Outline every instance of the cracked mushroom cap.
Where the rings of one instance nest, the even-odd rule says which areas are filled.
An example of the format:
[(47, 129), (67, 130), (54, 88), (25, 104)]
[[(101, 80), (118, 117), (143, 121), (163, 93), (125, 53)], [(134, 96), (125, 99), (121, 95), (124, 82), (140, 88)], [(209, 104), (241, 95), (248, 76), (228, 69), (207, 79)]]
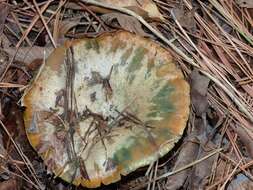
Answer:
[(181, 72), (176, 66), (170, 53), (153, 41), (127, 32), (116, 32), (102, 35), (98, 38), (67, 41), (64, 46), (58, 48), (50, 55), (41, 71), (25, 94), (22, 103), (26, 108), (24, 116), (27, 136), (31, 144), (42, 158), (50, 171), (70, 183), (91, 188), (98, 187), (101, 183), (106, 185), (120, 180), (121, 176), (129, 173), (156, 160), (169, 152), (181, 137), (187, 122), (189, 110), (189, 87)]

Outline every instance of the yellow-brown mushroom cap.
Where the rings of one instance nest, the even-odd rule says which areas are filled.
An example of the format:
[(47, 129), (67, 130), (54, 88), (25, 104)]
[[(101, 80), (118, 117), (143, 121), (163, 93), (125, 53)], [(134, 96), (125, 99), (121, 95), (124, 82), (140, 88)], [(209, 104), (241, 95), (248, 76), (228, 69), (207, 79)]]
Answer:
[(48, 58), (40, 74), (26, 93), (22, 101), (26, 109), (24, 116), (27, 135), (31, 144), (43, 159), (49, 170), (53, 171), (56, 175), (71, 183), (93, 188), (105, 184), (109, 184), (120, 180), (120, 175), (126, 175), (131, 172), (154, 161), (168, 152), (181, 137), (187, 122), (189, 110), (189, 87), (181, 72), (176, 66), (169, 52), (153, 41), (127, 32), (117, 32), (103, 35), (97, 38), (69, 41), (63, 46), (55, 50)]

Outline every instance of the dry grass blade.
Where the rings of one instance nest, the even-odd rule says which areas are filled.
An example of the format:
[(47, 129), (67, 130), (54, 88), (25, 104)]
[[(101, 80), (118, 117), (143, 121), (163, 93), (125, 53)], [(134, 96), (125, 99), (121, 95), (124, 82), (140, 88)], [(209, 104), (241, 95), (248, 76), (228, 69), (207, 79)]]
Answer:
[[(34, 17), (29, 27), (24, 32), (22, 36), (16, 45), (15, 54), (11, 58), (4, 72), (0, 78), (0, 81), (3, 81), (3, 79), (5, 76), (7, 72), (15, 58), (16, 53), (17, 55), (18, 49), (23, 42), (27, 37), (27, 36), (30, 32), (35, 24), (38, 20), (39, 19), (39, 15), (38, 15)], [(41, 13), (45, 11), (49, 5), (53, 0), (49, 1), (47, 1), (47, 3), (42, 7), (41, 12)]]
[[(250, 77), (251, 76), (253, 72), (251, 68), (246, 60), (239, 49), (238, 49), (236, 45), (233, 41), (233, 37), (226, 32), (224, 30), (204, 6), (201, 2), (202, 7), (215, 24), (224, 35), (230, 44), (232, 45), (234, 51), (235, 49), (236, 51), (244, 63), (244, 64), (240, 64), (240, 63), (237, 59), (236, 61), (236, 57), (233, 57), (233, 55), (231, 53), (229, 54), (229, 51), (224, 48), (225, 51), (231, 56), (238, 65), (242, 67), (242, 69), (245, 73), (246, 75)], [(216, 41), (219, 41), (218, 36), (217, 38), (214, 34), (213, 36), (215, 39), (216, 37)], [(247, 67), (248, 68), (244, 68), (244, 65)]]
[[(11, 12), (11, 14), (15, 22), (15, 24), (16, 22), (22, 34), (23, 36), (24, 34), (24, 32), (22, 27), (20, 23), (19, 22), (18, 18), (16, 17), (15, 13)], [(31, 43), (28, 37), (25, 37), (25, 39), (29, 46), (31, 46)]]
[[(219, 153), (224, 149), (220, 148), (218, 149), (217, 149), (213, 151), (207, 155), (198, 160), (195, 161), (174, 171), (172, 172), (168, 172), (153, 179), (150, 179), (149, 182), (146, 183), (146, 185), (151, 184), (151, 182), (153, 183), (157, 181), (165, 178), (169, 176), (171, 176), (182, 171), (192, 167), (193, 166), (203, 161), (204, 161), (214, 155)], [(138, 186), (135, 188), (132, 189), (135, 190), (139, 189), (139, 186)], [(143, 186), (143, 185), (144, 184), (140, 185)]]
[(45, 27), (51, 41), (54, 47), (56, 48), (57, 46), (51, 33), (45, 20), (42, 14), (43, 11), (41, 11), (36, 1), (34, 0), (33, 1), (33, 2), (38, 13), (42, 22), (43, 22), (44, 27)]
[(24, 86), (25, 85), (16, 84), (8, 83), (0, 82), (0, 88), (23, 88)]
[[(247, 163), (242, 166), (239, 165), (238, 168), (243, 171), (246, 176), (251, 180), (253, 180), (253, 176), (249, 173), (251, 172), (249, 172), (244, 168), (250, 167), (248, 166), (252, 164), (252, 160), (251, 163)], [(222, 153), (221, 152), (221, 156), (225, 157), (227, 159), (231, 162), (232, 162), (235, 167), (237, 166), (238, 162), (235, 161), (230, 158), (226, 155)]]
[(220, 148), (210, 153), (202, 158), (191, 163), (187, 165), (172, 172), (169, 172), (162, 175), (156, 178), (155, 180), (159, 180), (175, 174), (186, 169), (191, 167), (203, 161), (216, 154), (222, 151), (223, 149), (224, 148)]
[(209, 0), (209, 1), (219, 12), (220, 13), (226, 18), (230, 25), (238, 31), (252, 46), (253, 44), (253, 36), (245, 27), (241, 22), (241, 21), (236, 18), (232, 15), (230, 14), (229, 7), (225, 4), (221, 2), (214, 0)]
[[(22, 172), (23, 176), (11, 171), (6, 168), (5, 168), (2, 166), (0, 166), (0, 169), (13, 175), (14, 176), (18, 177), (22, 179), (30, 184), (37, 189), (38, 189), (36, 184), (34, 183), (33, 182), (33, 181), (28, 178), (24, 173), (23, 174)], [(22, 171), (21, 169), (20, 171)]]
[[(23, 35), (20, 39), (16, 46), (16, 48), (20, 47), (20, 46), (31, 30), (34, 26), (36, 22), (37, 22), (40, 17), (40, 15), (36, 15), (33, 19), (31, 23), (24, 33)], [(45, 5), (41, 8), (39, 12), (40, 12), (41, 15), (47, 8), (52, 1), (53, 3), (53, 0), (49, 0), (51, 1), (47, 1)]]
[(223, 190), (224, 190), (226, 185), (230, 179), (235, 173), (237, 169), (240, 165), (242, 161), (241, 159), (236, 166), (226, 180), (220, 189)]
[[(218, 186), (225, 181), (226, 181), (227, 178), (228, 180), (229, 175), (229, 174), (227, 175), (223, 178), (211, 185), (207, 187), (207, 190), (211, 190), (215, 188), (217, 186)], [(239, 168), (240, 169), (239, 172), (237, 168), (236, 174), (240, 172), (241, 169), (242, 170), (244, 170), (251, 166), (252, 166), (253, 162), (253, 161), (252, 161), (248, 163), (243, 165), (244, 166), (238, 166)], [(238, 164), (239, 163), (235, 163), (234, 166), (236, 167)]]
[[(204, 62), (209, 66), (207, 67), (214, 69), (214, 73), (216, 73), (220, 76), (218, 78), (213, 76), (209, 73), (206, 71), (201, 70), (202, 73), (204, 74), (213, 81), (226, 92), (229, 96), (238, 106), (241, 111), (245, 113), (250, 120), (253, 121), (253, 117), (251, 113), (248, 110), (245, 104), (241, 100), (241, 99), (237, 97), (235, 93), (233, 93), (233, 91), (240, 95), (240, 94), (232, 84), (221, 74), (219, 70), (217, 70), (214, 66), (215, 64), (209, 59), (200, 51), (189, 37), (178, 21), (177, 21), (175, 17), (174, 18), (174, 19), (176, 23), (179, 27), (182, 32), (186, 37), (188, 41), (194, 48), (199, 54), (202, 58)], [(202, 64), (202, 60), (198, 60), (200, 65)], [(221, 82), (222, 80), (226, 82), (224, 85), (222, 82)], [(172, 14), (173, 16), (173, 11)], [(218, 79), (220, 78), (221, 80)]]

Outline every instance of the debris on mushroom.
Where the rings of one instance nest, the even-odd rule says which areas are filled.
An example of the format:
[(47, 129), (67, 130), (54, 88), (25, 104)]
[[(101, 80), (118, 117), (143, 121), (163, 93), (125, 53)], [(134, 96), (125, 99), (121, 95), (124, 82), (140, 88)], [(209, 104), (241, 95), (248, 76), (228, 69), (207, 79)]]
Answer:
[(31, 144), (42, 158), (50, 171), (70, 183), (91, 188), (97, 187), (102, 184), (106, 185), (120, 180), (121, 175), (125, 176), (139, 168), (147, 165), (168, 153), (181, 137), (187, 122), (189, 110), (189, 87), (181, 72), (177, 67), (170, 53), (154, 41), (127, 32), (110, 33), (102, 35), (97, 38), (67, 41), (64, 46), (57, 48), (48, 58), (40, 73), (24, 96), (22, 102), (26, 109), (24, 115), (27, 136)]

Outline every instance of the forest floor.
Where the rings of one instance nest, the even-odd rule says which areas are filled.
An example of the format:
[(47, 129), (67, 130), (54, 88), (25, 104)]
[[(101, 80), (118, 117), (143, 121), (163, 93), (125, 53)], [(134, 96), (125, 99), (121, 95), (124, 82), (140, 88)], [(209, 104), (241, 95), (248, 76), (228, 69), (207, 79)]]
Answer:
[[(171, 151), (152, 166), (142, 168), (121, 179), (121, 181), (107, 186), (103, 186), (96, 189), (111, 190), (146, 189), (151, 190), (202, 189), (215, 190), (213, 189), (248, 190), (253, 189), (253, 5), (252, 0), (159, 0), (154, 0), (164, 20), (149, 18), (144, 10), (133, 6), (129, 9), (118, 7), (116, 2), (123, 3), (119, 0), (114, 0), (115, 6), (109, 6), (103, 1), (99, 4), (92, 0), (88, 3), (83, 0), (79, 1), (53, 0), (28, 1), (26, 0), (0, 1), (0, 190), (39, 189), (65, 190), (86, 188), (68, 184), (55, 176), (47, 169), (42, 160), (29, 144), (25, 132), (23, 118), (24, 107), (20, 104), (20, 99), (34, 77), (47, 55), (55, 48), (62, 45), (67, 39), (78, 39), (86, 37), (95, 37), (101, 34), (118, 30), (126, 30), (154, 40), (167, 48), (175, 58), (191, 88), (191, 105), (189, 118), (185, 132), (182, 138)], [(141, 6), (150, 0), (136, 0)]]

